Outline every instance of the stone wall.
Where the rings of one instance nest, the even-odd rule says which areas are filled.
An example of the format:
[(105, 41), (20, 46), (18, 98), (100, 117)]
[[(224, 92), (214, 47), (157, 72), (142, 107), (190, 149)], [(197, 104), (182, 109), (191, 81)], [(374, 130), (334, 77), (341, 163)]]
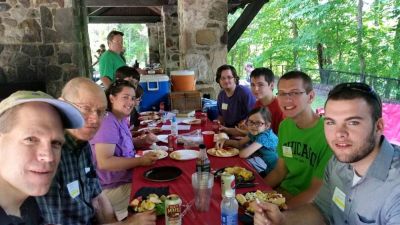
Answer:
[(196, 88), (204, 94), (210, 94), (212, 98), (215, 98), (220, 89), (219, 85), (215, 82), (215, 76), (217, 68), (227, 62), (227, 26), (228, 4), (227, 0), (178, 0), (178, 5), (180, 32), (180, 61), (183, 68), (193, 69), (196, 73), (197, 83)]
[(86, 18), (86, 11), (84, 7), (84, 0), (0, 0), (0, 83), (6, 84), (40, 81), (46, 82), (47, 93), (57, 96), (60, 94), (62, 86), (70, 79), (77, 76), (89, 76), (89, 64), (90, 57), (88, 43), (88, 36)]

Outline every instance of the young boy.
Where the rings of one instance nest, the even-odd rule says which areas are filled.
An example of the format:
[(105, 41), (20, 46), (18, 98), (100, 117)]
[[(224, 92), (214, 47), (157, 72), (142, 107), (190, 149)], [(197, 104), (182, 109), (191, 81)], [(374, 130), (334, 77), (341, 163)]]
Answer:
[(265, 177), (265, 181), (271, 186), (284, 194), (287, 199), (287, 207), (293, 208), (312, 201), (318, 192), (322, 184), (322, 179), (325, 167), (328, 161), (332, 157), (332, 152), (328, 145), (324, 134), (323, 119), (318, 116), (310, 106), (315, 97), (310, 77), (305, 73), (297, 71), (292, 71), (283, 75), (278, 82), (278, 99), (280, 107), (286, 119), (282, 121), (279, 127), (278, 136), (279, 141), (277, 150), (279, 158), (277, 165), (274, 170)]

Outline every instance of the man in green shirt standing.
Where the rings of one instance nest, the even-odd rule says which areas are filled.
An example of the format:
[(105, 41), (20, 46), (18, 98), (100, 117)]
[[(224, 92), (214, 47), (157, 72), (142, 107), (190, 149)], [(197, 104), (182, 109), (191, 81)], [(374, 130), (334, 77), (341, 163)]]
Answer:
[(112, 31), (108, 34), (107, 39), (109, 49), (102, 54), (99, 61), (99, 67), (101, 80), (105, 88), (108, 88), (111, 83), (115, 81), (115, 72), (119, 67), (127, 65), (121, 55), (122, 50), (123, 52), (123, 33), (119, 31)]

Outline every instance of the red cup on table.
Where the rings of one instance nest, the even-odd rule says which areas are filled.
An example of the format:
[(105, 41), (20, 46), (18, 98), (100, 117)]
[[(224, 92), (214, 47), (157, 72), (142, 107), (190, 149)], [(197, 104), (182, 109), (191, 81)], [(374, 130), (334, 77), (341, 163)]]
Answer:
[(201, 125), (205, 125), (207, 122), (207, 118), (208, 120), (207, 115), (207, 113), (202, 113), (201, 116)]
[(214, 146), (214, 136), (215, 132), (213, 131), (203, 131), (202, 134), (203, 138), (203, 142), (205, 145), (207, 149), (213, 148)]

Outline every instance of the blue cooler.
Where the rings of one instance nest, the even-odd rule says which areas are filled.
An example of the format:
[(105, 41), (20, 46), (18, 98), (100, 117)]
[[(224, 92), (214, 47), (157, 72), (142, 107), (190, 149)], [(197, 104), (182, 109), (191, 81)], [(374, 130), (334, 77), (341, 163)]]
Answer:
[(140, 78), (140, 83), (139, 83), (144, 90), (139, 107), (141, 112), (146, 111), (158, 111), (160, 102), (164, 102), (166, 107), (168, 103), (168, 94), (170, 93), (171, 85), (170, 87), (169, 77), (166, 75), (141, 75)]

